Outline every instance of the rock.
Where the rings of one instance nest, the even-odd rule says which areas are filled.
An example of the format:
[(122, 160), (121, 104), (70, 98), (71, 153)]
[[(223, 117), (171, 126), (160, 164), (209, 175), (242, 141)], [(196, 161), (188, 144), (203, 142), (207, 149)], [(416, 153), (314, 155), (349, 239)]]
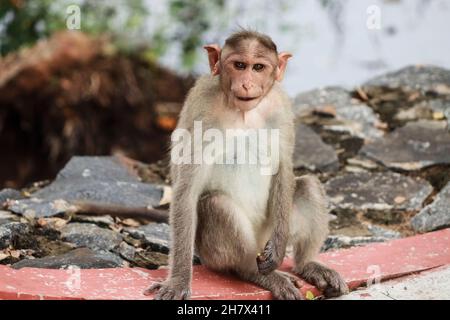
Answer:
[(0, 249), (4, 249), (13, 244), (14, 241), (23, 237), (25, 238), (29, 235), (30, 231), (28, 224), (17, 222), (12, 222), (0, 225)]
[(373, 225), (368, 225), (367, 227), (370, 232), (372, 233), (373, 237), (378, 238), (383, 238), (387, 240), (396, 239), (401, 238), (402, 236), (399, 232), (384, 228), (379, 226)]
[(139, 252), (137, 252), (135, 260), (135, 263), (140, 267), (151, 269), (156, 269), (162, 266), (168, 265), (168, 255), (159, 252), (155, 252), (148, 249), (147, 250)]
[(356, 166), (366, 169), (370, 170), (377, 169), (378, 167), (378, 166), (375, 162), (368, 159), (357, 157), (353, 158), (347, 159), (347, 162), (349, 165)]
[(375, 88), (386, 88), (394, 90), (401, 90), (406, 92), (413, 91), (417, 91), (423, 93), (431, 92), (433, 93), (445, 95), (450, 95), (450, 70), (434, 66), (409, 66), (398, 71), (377, 77), (365, 83), (362, 87), (364, 91), (371, 91)]
[(368, 172), (367, 170), (357, 166), (352, 166), (346, 165), (348, 166), (345, 166), (344, 170), (346, 171), (344, 172), (353, 173), (361, 173)]
[(337, 155), (333, 148), (323, 142), (319, 135), (318, 135), (311, 129), (307, 126), (299, 123), (296, 128), (296, 142), (294, 152), (294, 168), (305, 168), (314, 171), (318, 170), (323, 171), (336, 171), (339, 167), (339, 163)]
[(18, 218), (18, 217), (10, 212), (6, 211), (4, 211), (0, 210), (0, 225), (16, 221)]
[(12, 265), (12, 268), (19, 269), (27, 267), (34, 268), (62, 269), (66, 269), (70, 266), (75, 266), (82, 269), (87, 269), (96, 268), (94, 269), (123, 267), (125, 266), (124, 261), (115, 255), (107, 252), (101, 253), (95, 252), (87, 248), (79, 248), (58, 256), (49, 256), (44, 258), (23, 260)]
[(447, 129), (450, 130), (450, 95), (446, 98), (438, 99), (434, 99), (427, 102), (428, 107), (434, 111), (434, 118), (437, 118), (435, 113), (442, 113), (442, 114), (447, 120)]
[(400, 122), (404, 122), (422, 120), (432, 120), (433, 118), (433, 111), (428, 107), (428, 103), (425, 101), (423, 102), (418, 104), (408, 109), (403, 109), (399, 110), (397, 114), (395, 115), (394, 119)]
[(13, 202), (7, 209), (22, 214), (27, 213), (36, 217), (52, 216), (66, 212), (71, 209), (70, 202), (81, 200), (130, 207), (153, 207), (158, 206), (163, 196), (163, 187), (140, 182), (137, 176), (133, 173), (115, 157), (73, 157), (66, 166), (58, 175), (55, 181), (48, 186), (34, 193), (32, 198)]
[(118, 233), (108, 229), (98, 227), (97, 225), (88, 223), (68, 223), (61, 231), (61, 237), (63, 240), (74, 244), (78, 247), (87, 247), (95, 251), (107, 251), (115, 249), (122, 241), (122, 236)]
[[(395, 210), (418, 211), (422, 208), (422, 204), (427, 197), (433, 190), (431, 185), (426, 181), (419, 178), (413, 178), (390, 172), (382, 172), (380, 173), (354, 173), (346, 174), (330, 179), (325, 185), (328, 194), (333, 208), (346, 210), (359, 211), (386, 211)], [(405, 201), (401, 203), (394, 201), (400, 197), (404, 197)]]
[(324, 252), (331, 250), (344, 249), (357, 246), (362, 246), (373, 243), (385, 242), (387, 239), (383, 237), (352, 237), (341, 235), (331, 235), (327, 237), (327, 238), (321, 248), (321, 251)]
[(118, 248), (114, 250), (117, 253), (123, 258), (131, 262), (134, 262), (135, 260), (136, 250), (137, 249), (130, 245), (129, 245), (125, 242), (121, 242)]
[[(300, 94), (295, 98), (294, 105), (294, 113), (302, 122), (322, 125), (325, 129), (338, 132), (347, 132), (356, 137), (370, 140), (382, 137), (385, 133), (377, 128), (380, 122), (378, 117), (371, 108), (360, 101), (352, 98), (349, 91), (339, 87), (328, 87), (326, 88), (314, 90)], [(316, 114), (317, 117), (310, 118)]]
[(100, 226), (106, 226), (113, 225), (115, 222), (113, 218), (110, 215), (98, 216), (78, 215), (75, 215), (72, 219), (72, 221), (81, 222), (85, 222), (92, 223), (96, 224)]
[(434, 202), (427, 206), (418, 214), (412, 218), (411, 223), (414, 230), (418, 232), (427, 232), (445, 228), (450, 226), (450, 183), (448, 183), (441, 192), (439, 192)]
[(67, 212), (72, 211), (74, 208), (70, 203), (64, 200), (60, 199), (50, 201), (40, 198), (36, 198), (34, 197), (29, 199), (19, 200), (12, 201), (8, 203), (8, 209), (15, 213), (20, 214), (29, 219), (33, 219), (43, 217), (50, 217)]
[(14, 200), (21, 199), (25, 198), (23, 194), (20, 192), (16, 190), (7, 188), (0, 191), (0, 206), (5, 202), (8, 200)]
[(326, 88), (317, 89), (301, 93), (294, 99), (293, 108), (295, 115), (298, 117), (309, 114), (311, 111), (324, 109), (333, 110), (333, 112), (329, 112), (331, 116), (335, 116), (336, 109), (340, 107), (347, 106), (351, 100), (348, 91), (343, 88), (339, 87), (324, 87)]
[(150, 247), (152, 251), (155, 251), (163, 253), (168, 254), (170, 246), (170, 228), (168, 224), (162, 223), (152, 223), (135, 228), (131, 227), (123, 229), (127, 232), (134, 238), (143, 240), (145, 245)]
[(408, 123), (405, 127), (398, 129), (383, 139), (380, 139), (366, 145), (360, 150), (360, 154), (380, 162), (388, 168), (410, 171), (418, 170), (435, 165), (450, 164), (450, 135), (448, 131), (444, 129), (441, 122), (419, 121), (421, 122)]
[[(129, 234), (132, 238), (139, 239), (146, 248), (146, 256), (150, 252), (157, 253), (161, 253), (165, 255), (169, 254), (170, 246), (170, 225), (163, 223), (151, 223), (136, 228), (132, 227), (124, 228), (124, 231)], [(193, 264), (200, 264), (200, 259), (194, 249)], [(159, 261), (161, 259), (166, 259), (161, 256), (157, 255)]]
[(69, 222), (70, 221), (60, 218), (55, 217), (52, 217), (48, 218), (40, 218), (35, 222), (41, 227), (46, 228), (52, 230), (58, 231), (65, 227)]

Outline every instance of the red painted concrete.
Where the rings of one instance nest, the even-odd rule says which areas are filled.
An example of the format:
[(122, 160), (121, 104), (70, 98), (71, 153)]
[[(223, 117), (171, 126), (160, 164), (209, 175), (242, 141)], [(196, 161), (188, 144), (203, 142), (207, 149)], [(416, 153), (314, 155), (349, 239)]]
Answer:
[[(152, 283), (165, 278), (167, 270), (148, 270), (136, 268), (80, 270), (80, 289), (71, 290), (65, 282), (72, 280), (75, 285), (78, 277), (66, 270), (57, 270), (25, 268), (17, 271), (5, 266), (0, 266), (0, 299), (149, 299), (141, 293)], [(324, 263), (340, 272), (352, 289), (364, 283), (370, 278), (379, 275), (383, 279), (390, 279), (450, 264), (450, 229), (404, 239), (322, 254), (319, 259)], [(194, 268), (192, 299), (271, 299), (270, 293), (253, 285), (238, 280), (232, 277), (214, 273), (201, 266)], [(316, 296), (318, 292), (306, 283), (301, 290), (304, 294), (310, 289)], [(292, 261), (286, 260), (281, 268), (288, 271), (292, 265)], [(374, 274), (378, 269), (380, 274)]]

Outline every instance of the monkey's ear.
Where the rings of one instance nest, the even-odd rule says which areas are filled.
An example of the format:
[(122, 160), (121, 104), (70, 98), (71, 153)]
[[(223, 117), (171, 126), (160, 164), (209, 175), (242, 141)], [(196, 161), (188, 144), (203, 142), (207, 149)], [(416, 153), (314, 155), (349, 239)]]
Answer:
[(292, 57), (292, 54), (285, 52), (281, 52), (278, 56), (278, 65), (276, 75), (276, 80), (278, 81), (282, 81), (284, 76), (285, 71), (287, 66), (288, 59)]
[(209, 64), (212, 76), (218, 75), (220, 73), (219, 62), (221, 49), (219, 45), (215, 44), (210, 44), (212, 45), (205, 45), (204, 48), (206, 51), (207, 49)]

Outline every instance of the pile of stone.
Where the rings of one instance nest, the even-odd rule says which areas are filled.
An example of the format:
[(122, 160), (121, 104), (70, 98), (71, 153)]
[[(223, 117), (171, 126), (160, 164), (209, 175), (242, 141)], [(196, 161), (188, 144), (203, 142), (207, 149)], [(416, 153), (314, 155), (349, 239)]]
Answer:
[(449, 195), (450, 183), (450, 71), (432, 66), (412, 66), (373, 79), (352, 91), (337, 87), (329, 87), (300, 94), (295, 98), (294, 109), (297, 119), (297, 142), (295, 162), (298, 173), (311, 172), (318, 174), (325, 184), (330, 200), (330, 206), (333, 216), (330, 225), (333, 233), (325, 245), (325, 249), (375, 241), (384, 241), (391, 238), (450, 227)]
[[(296, 176), (311, 173), (316, 174), (325, 185), (330, 201), (330, 235), (321, 249), (325, 250), (362, 245), (450, 227), (450, 71), (434, 67), (416, 66), (376, 78), (351, 91), (336, 86), (299, 94), (294, 101), (297, 140), (294, 157)], [(146, 165), (121, 157), (74, 157), (50, 184), (38, 184), (30, 189), (0, 191), (0, 247), (0, 264), (9, 264), (16, 268), (30, 267), (63, 268), (73, 264), (83, 268), (103, 268), (125, 266), (156, 268), (167, 265), (170, 240), (169, 226), (164, 222), (158, 223), (137, 218), (119, 218), (106, 214), (87, 215), (79, 210), (79, 203), (102, 203), (108, 208), (118, 207), (131, 209), (137, 212), (159, 210), (166, 213), (171, 200), (167, 170), (159, 164)]]

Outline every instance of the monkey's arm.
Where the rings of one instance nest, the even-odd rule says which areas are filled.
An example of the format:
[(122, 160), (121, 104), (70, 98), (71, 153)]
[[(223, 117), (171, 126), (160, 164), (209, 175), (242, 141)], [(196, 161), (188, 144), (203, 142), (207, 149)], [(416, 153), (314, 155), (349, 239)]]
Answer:
[(293, 170), (293, 155), (295, 140), (295, 132), (294, 128), (293, 115), (291, 111), (289, 98), (285, 98), (286, 109), (282, 113), (279, 128), (280, 128), (279, 161), (278, 171), (272, 178), (270, 194), (267, 207), (268, 213), (274, 227), (272, 235), (261, 254), (257, 258), (258, 269), (263, 274), (267, 274), (279, 267), (284, 258), (289, 235), (289, 223), (292, 212), (294, 189), (295, 191), (295, 176)]
[(147, 294), (159, 289), (155, 299), (172, 300), (177, 299), (188, 299), (190, 296), (190, 291), (192, 275), (192, 266), (193, 252), (197, 221), (197, 204), (201, 189), (201, 183), (198, 178), (198, 169), (193, 166), (180, 166), (176, 169), (183, 173), (174, 181), (173, 198), (170, 209), (171, 245), (169, 260), (170, 271), (167, 279), (162, 283), (158, 283), (152, 286), (146, 293)]
[(282, 162), (278, 172), (272, 179), (271, 196), (269, 197), (268, 210), (270, 218), (274, 220), (274, 229), (271, 238), (267, 243), (262, 254), (257, 257), (258, 270), (263, 274), (267, 274), (278, 268), (281, 264), (284, 258), (289, 235), (289, 223), (292, 210), (292, 201), (294, 189), (294, 176), (291, 165)]

